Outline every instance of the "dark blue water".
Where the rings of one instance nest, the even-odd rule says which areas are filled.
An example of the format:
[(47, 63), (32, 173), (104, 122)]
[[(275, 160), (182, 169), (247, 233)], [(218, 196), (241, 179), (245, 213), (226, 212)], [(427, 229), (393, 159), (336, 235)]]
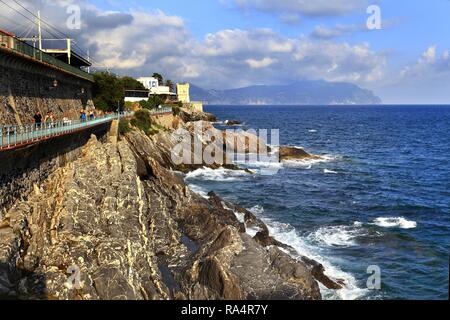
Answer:
[[(360, 107), (354, 106), (298, 107), (208, 106), (205, 111), (214, 113), (222, 120), (237, 119), (245, 122), (245, 128), (280, 129), (281, 145), (303, 146), (309, 152), (325, 156), (326, 160), (319, 162), (290, 163), (282, 166), (277, 174), (272, 176), (237, 174), (225, 171), (193, 173), (187, 180), (202, 191), (215, 190), (225, 198), (250, 208), (266, 221), (277, 238), (295, 247), (300, 253), (309, 255), (319, 260), (327, 267), (329, 275), (346, 280), (347, 288), (338, 292), (322, 290), (326, 298), (361, 299), (448, 299), (449, 250), (450, 236), (450, 107), (427, 106), (392, 106)], [(368, 266), (377, 265), (381, 271), (381, 290), (367, 290)]]

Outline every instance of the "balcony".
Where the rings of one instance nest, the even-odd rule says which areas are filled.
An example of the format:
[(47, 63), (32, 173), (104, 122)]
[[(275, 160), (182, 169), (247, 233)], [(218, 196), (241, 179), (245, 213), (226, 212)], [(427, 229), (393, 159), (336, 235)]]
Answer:
[(48, 65), (89, 81), (94, 82), (94, 76), (84, 71), (66, 63), (24, 42), (19, 40), (13, 35), (4, 31), (0, 30), (0, 49), (2, 48), (13, 51), (19, 54)]

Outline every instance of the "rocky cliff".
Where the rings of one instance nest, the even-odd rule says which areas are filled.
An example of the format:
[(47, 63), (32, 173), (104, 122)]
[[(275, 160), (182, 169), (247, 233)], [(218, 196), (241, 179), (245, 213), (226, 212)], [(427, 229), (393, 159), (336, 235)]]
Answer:
[[(202, 198), (189, 189), (168, 156), (170, 143), (165, 132), (151, 138), (134, 130), (119, 142), (102, 143), (93, 136), (83, 148), (77, 160), (62, 165), (35, 187), (25, 199), (17, 199), (16, 203), (0, 217), (0, 296), (5, 297), (30, 299), (203, 299), (321, 299), (317, 278), (327, 284), (322, 267), (305, 258), (296, 260), (286, 253), (289, 248), (271, 238), (265, 225), (247, 210), (225, 202), (212, 192), (209, 199)], [(260, 232), (253, 238), (246, 233), (248, 227), (259, 228)], [(236, 213), (245, 217), (239, 220)]]

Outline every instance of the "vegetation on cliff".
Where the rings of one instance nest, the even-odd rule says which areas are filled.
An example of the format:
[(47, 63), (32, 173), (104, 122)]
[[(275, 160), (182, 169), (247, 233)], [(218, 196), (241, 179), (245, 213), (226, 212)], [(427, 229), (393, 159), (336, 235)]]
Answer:
[(145, 87), (139, 82), (133, 78), (125, 76), (126, 77), (120, 77), (114, 74), (103, 72), (95, 72), (94, 77), (95, 82), (93, 87), (94, 103), (96, 108), (105, 111), (117, 111), (118, 106), (123, 108), (125, 104), (124, 99), (124, 92), (126, 89), (135, 90), (145, 90)]

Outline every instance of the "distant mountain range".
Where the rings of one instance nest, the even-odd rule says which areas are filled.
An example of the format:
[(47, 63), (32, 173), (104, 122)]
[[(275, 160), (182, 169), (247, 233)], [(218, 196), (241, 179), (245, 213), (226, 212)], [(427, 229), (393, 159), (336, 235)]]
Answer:
[(229, 105), (314, 105), (375, 104), (382, 104), (381, 99), (375, 95), (372, 91), (363, 89), (353, 84), (341, 82), (311, 81), (299, 81), (289, 85), (259, 85), (236, 89), (224, 90), (206, 90), (191, 84), (191, 99), (197, 101), (202, 101), (206, 104)]

